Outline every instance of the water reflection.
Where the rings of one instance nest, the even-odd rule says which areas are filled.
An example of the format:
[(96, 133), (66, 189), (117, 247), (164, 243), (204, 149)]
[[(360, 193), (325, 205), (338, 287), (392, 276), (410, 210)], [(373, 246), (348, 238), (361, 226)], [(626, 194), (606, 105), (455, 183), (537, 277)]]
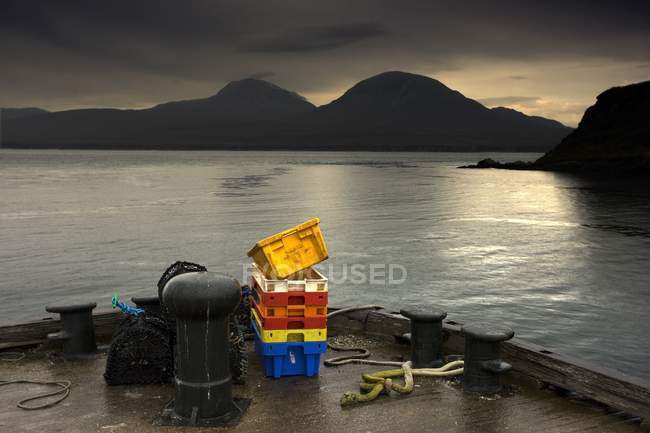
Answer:
[[(404, 304), (438, 304), (447, 309), (451, 320), (490, 319), (511, 325), (519, 337), (650, 377), (650, 359), (639, 344), (650, 331), (650, 296), (647, 271), (650, 267), (650, 190), (644, 185), (612, 185), (551, 173), (487, 170), (459, 170), (454, 167), (481, 159), (481, 154), (426, 154), (243, 152), (166, 153), (162, 152), (0, 151), (0, 219), (0, 269), (4, 270), (0, 288), (4, 301), (0, 308), (0, 320), (11, 321), (26, 317), (40, 318), (45, 303), (75, 298), (110, 306), (110, 296), (117, 288), (122, 296), (151, 294), (160, 273), (174, 260), (185, 259), (240, 277), (248, 248), (256, 241), (311, 217), (320, 216), (329, 248), (333, 273), (356, 264), (402, 264), (409, 278), (399, 286), (373, 281), (354, 283), (337, 279), (330, 292), (331, 304), (383, 303), (393, 310)], [(502, 160), (522, 159), (521, 155), (495, 155)], [(40, 177), (55, 181), (34, 183)]]
[(221, 184), (222, 191), (218, 191), (214, 193), (214, 195), (228, 197), (261, 195), (263, 192), (255, 191), (261, 188), (270, 186), (273, 178), (290, 172), (290, 169), (283, 167), (276, 167), (266, 174), (251, 174), (235, 177), (223, 177)]

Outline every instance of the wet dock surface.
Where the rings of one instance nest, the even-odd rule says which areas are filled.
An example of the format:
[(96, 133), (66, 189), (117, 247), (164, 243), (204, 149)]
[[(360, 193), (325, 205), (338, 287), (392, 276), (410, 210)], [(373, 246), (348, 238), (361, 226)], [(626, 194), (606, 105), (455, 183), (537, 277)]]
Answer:
[[(322, 367), (319, 378), (291, 377), (276, 380), (264, 377), (258, 359), (251, 349), (249, 375), (246, 385), (234, 385), (234, 396), (252, 398), (252, 403), (239, 425), (227, 431), (252, 432), (450, 432), (486, 433), (495, 432), (641, 432), (639, 422), (630, 416), (584, 401), (569, 398), (549, 389), (538, 389), (535, 385), (513, 375), (508, 375), (506, 391), (499, 396), (489, 398), (465, 395), (458, 380), (415, 377), (416, 388), (411, 395), (380, 396), (376, 401), (343, 410), (338, 402), (344, 391), (357, 391), (361, 374), (389, 368), (365, 365), (348, 365), (332, 368)], [(28, 352), (23, 360), (16, 362), (0, 361), (0, 380), (22, 379), (39, 380), (70, 380), (73, 384), (70, 396), (57, 406), (43, 410), (25, 411), (16, 407), (16, 401), (45, 391), (43, 387), (32, 385), (14, 385), (0, 386), (0, 432), (59, 432), (74, 433), (103, 432), (198, 432), (220, 430), (213, 428), (160, 427), (151, 424), (174, 394), (172, 385), (106, 386), (102, 376), (107, 356), (100, 354), (88, 361), (66, 361), (45, 351)], [(364, 345), (372, 351), (375, 359), (394, 360), (409, 356), (407, 347), (364, 338)], [(337, 353), (328, 353), (326, 357), (341, 356)]]

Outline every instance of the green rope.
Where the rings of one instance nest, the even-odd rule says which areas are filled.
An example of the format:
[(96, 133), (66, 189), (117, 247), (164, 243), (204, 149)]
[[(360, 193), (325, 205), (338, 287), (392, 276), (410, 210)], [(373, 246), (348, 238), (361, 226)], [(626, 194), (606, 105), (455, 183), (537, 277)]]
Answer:
[[(50, 386), (56, 386), (60, 388), (54, 391), (37, 395), (23, 399), (17, 402), (17, 407), (24, 410), (37, 410), (51, 407), (59, 403), (68, 397), (70, 393), (71, 382), (66, 380), (58, 381), (46, 381), (24, 380), (0, 380), (0, 386), (15, 384), (32, 384)], [(26, 403), (32, 401), (38, 400), (50, 397), (56, 396), (61, 395), (58, 399), (39, 405), (27, 406)]]
[[(460, 375), (463, 373), (463, 367), (464, 363), (461, 359), (449, 363), (439, 368), (428, 368), (412, 369), (410, 361), (405, 363), (398, 369), (385, 370), (363, 375), (359, 393), (351, 392), (345, 392), (340, 401), (341, 406), (350, 406), (361, 403), (372, 401), (383, 393), (387, 394), (394, 391), (400, 394), (408, 394), (412, 392), (414, 388), (414, 376), (446, 377)], [(404, 376), (404, 384), (394, 382), (392, 378)]]

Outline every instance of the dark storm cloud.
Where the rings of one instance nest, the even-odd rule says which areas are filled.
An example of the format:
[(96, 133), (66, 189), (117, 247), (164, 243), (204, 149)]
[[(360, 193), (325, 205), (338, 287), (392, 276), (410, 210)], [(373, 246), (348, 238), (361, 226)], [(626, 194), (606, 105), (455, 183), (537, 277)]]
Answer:
[(264, 72), (260, 72), (254, 73), (249, 75), (248, 78), (261, 79), (259, 80), (265, 79), (272, 78), (275, 74), (276, 73), (269, 71), (262, 71)]
[(357, 23), (305, 28), (286, 31), (279, 34), (268, 34), (258, 35), (252, 40), (247, 42), (239, 48), (243, 51), (266, 53), (301, 52), (308, 52), (329, 50), (345, 46), (363, 40), (380, 36), (386, 35), (390, 32), (383, 24), (376, 22), (362, 22)]
[(91, 41), (98, 41), (119, 34), (129, 34), (133, 37), (153, 35), (165, 41), (174, 39), (198, 41), (207, 36), (217, 34), (222, 27), (218, 14), (204, 2), (177, 2), (169, 0), (152, 0), (97, 2), (62, 0), (53, 1), (10, 0), (3, 1), (2, 12), (0, 16), (0, 33), (21, 36), (34, 40), (41, 40), (51, 45), (74, 46)]
[[(0, 106), (39, 106), (55, 109), (83, 106), (144, 106), (167, 100), (205, 96), (214, 93), (228, 81), (251, 76), (251, 71), (273, 71), (273, 75), (258, 75), (289, 89), (313, 95), (330, 95), (361, 79), (386, 70), (398, 69), (435, 75), (443, 71), (466, 71), (468, 62), (474, 62), (476, 78), (482, 78), (481, 66), (510, 61), (527, 62), (577, 62), (598, 59), (603, 65), (650, 62), (650, 1), (544, 1), (506, 0), (497, 2), (410, 0), (399, 2), (380, 0), (331, 0), (324, 2), (270, 0), (264, 1), (152, 0), (97, 2), (65, 0), (3, 0), (0, 4)], [(535, 82), (530, 77), (530, 70), (503, 71), (503, 80), (522, 85)], [(518, 91), (541, 96), (536, 89)]]
[(535, 96), (504, 96), (502, 97), (484, 98), (479, 100), (483, 105), (490, 106), (515, 105), (518, 104), (526, 104), (540, 100), (542, 98)]

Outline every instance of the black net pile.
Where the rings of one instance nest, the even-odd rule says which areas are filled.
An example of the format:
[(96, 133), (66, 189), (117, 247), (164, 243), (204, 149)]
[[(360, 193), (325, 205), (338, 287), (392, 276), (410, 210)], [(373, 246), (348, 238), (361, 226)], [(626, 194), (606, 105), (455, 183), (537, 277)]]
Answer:
[[(104, 376), (107, 384), (111, 385), (165, 383), (171, 382), (173, 377), (174, 349), (176, 338), (176, 327), (174, 319), (162, 302), (162, 291), (169, 280), (178, 275), (189, 272), (206, 272), (206, 267), (194, 263), (179, 261), (171, 265), (163, 274), (158, 283), (158, 293), (161, 300), (161, 316), (146, 311), (140, 316), (127, 316), (114, 336), (110, 347)], [(242, 289), (242, 301), (235, 312), (230, 316), (229, 325), (230, 334), (229, 338), (230, 346), (229, 357), (231, 374), (234, 383), (244, 383), (247, 375), (248, 359), (245, 344), (245, 334), (250, 327), (250, 302), (246, 285)]]
[(171, 338), (166, 321), (162, 318), (152, 314), (144, 314), (139, 316), (127, 316), (114, 336), (109, 349), (104, 377), (107, 384), (112, 385), (137, 384), (170, 383), (173, 377), (173, 363)]
[(240, 384), (245, 383), (248, 367), (248, 355), (246, 351), (244, 331), (239, 324), (235, 315), (230, 315), (229, 331), (230, 333), (229, 338), (230, 348), (229, 355), (230, 369), (233, 383)]
[(251, 289), (247, 284), (241, 287), (242, 293), (241, 301), (234, 313), (239, 325), (243, 330), (244, 334), (248, 334), (252, 330), (251, 321), (251, 304), (252, 300), (251, 295)]

